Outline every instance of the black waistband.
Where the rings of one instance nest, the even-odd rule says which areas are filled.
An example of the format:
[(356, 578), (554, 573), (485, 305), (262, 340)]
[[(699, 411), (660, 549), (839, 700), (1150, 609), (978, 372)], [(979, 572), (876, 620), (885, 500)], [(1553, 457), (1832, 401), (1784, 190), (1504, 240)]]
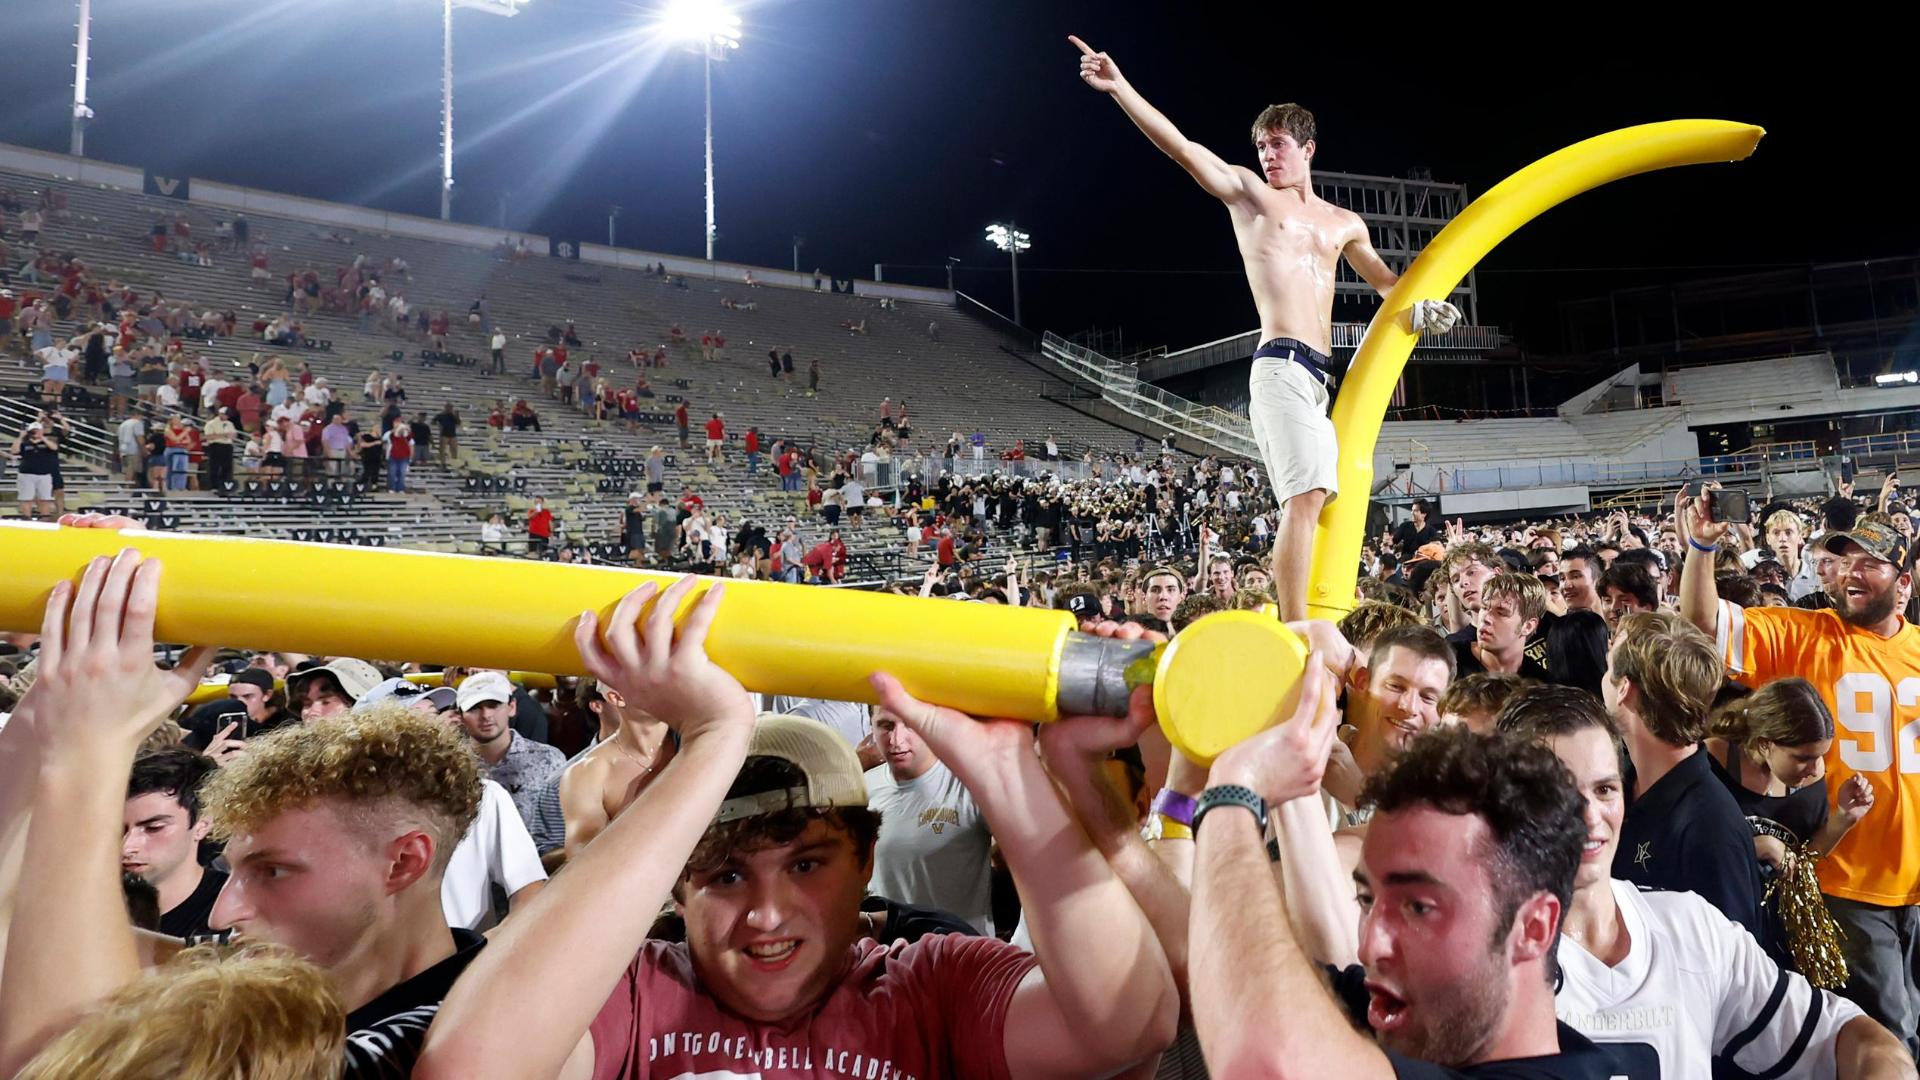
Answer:
[(1293, 338), (1275, 338), (1262, 343), (1252, 355), (1255, 360), (1269, 358), (1294, 361), (1301, 364), (1327, 384), (1332, 384), (1339, 374), (1334, 370), (1332, 358)]

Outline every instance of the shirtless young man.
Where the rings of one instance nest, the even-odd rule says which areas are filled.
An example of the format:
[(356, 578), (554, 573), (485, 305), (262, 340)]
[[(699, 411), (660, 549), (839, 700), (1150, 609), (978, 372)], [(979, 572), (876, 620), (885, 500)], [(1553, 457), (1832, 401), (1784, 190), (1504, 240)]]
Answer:
[(559, 794), (565, 821), (565, 849), (568, 860), (577, 857), (582, 847), (602, 831), (650, 783), (675, 752), (676, 746), (666, 725), (629, 702), (614, 689), (588, 679), (584, 694), (589, 710), (599, 715), (604, 733), (612, 722), (612, 732), (569, 767), (560, 779)]
[[(1337, 264), (1343, 255), (1359, 276), (1384, 296), (1400, 278), (1376, 253), (1362, 218), (1313, 194), (1310, 164), (1316, 150), (1314, 116), (1294, 104), (1270, 106), (1256, 118), (1252, 135), (1263, 174), (1229, 163), (1189, 139), (1136, 92), (1107, 53), (1097, 52), (1077, 37), (1068, 38), (1082, 53), (1080, 75), (1090, 87), (1109, 94), (1150, 140), (1228, 207), (1261, 323), (1261, 341), (1251, 370), (1249, 411), (1253, 432), (1283, 514), (1272, 559), (1282, 620), (1305, 620), (1314, 528), (1324, 503), (1337, 493), (1335, 439), (1328, 412), (1333, 381), (1331, 326)], [(1459, 320), (1459, 311), (1444, 300), (1420, 300), (1408, 312), (1412, 330), (1444, 333)]]

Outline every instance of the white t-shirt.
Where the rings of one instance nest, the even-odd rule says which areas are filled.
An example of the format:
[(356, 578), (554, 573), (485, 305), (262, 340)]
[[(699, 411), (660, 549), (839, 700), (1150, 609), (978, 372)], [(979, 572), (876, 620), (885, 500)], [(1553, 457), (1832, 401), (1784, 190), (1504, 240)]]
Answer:
[(156, 389), (156, 400), (163, 407), (169, 409), (175, 409), (179, 407), (181, 399), (178, 389), (169, 384), (161, 384)]
[(454, 851), (442, 881), (441, 896), (443, 911), (449, 926), (479, 931), (492, 924), (491, 884), (499, 884), (509, 897), (531, 883), (548, 879), (532, 839), (507, 790), (491, 779), (482, 779), (483, 793), (478, 815)]
[(1822, 1080), (1835, 1076), (1834, 1049), (1840, 1027), (1863, 1013), (1857, 1006), (1777, 967), (1750, 933), (1693, 893), (1642, 891), (1627, 881), (1611, 881), (1630, 942), (1626, 957), (1611, 969), (1563, 935), (1556, 950), (1565, 978), (1555, 1000), (1558, 1018), (1615, 1054), (1619, 1073), (1633, 1080), (1710, 1076), (1710, 1057), (1738, 1042), (1731, 1059), (1741, 1068), (1756, 1075)]
[(985, 820), (968, 791), (943, 763), (935, 763), (926, 773), (912, 780), (898, 781), (885, 763), (865, 773), (870, 807), (883, 815), (870, 887), (874, 893), (897, 901), (936, 908), (958, 916), (983, 934), (992, 934), (989, 853), (991, 838)]
[(270, 415), (271, 420), (276, 423), (283, 417), (291, 421), (300, 418), (304, 413), (305, 409), (304, 405), (297, 405), (290, 399), (274, 407)]

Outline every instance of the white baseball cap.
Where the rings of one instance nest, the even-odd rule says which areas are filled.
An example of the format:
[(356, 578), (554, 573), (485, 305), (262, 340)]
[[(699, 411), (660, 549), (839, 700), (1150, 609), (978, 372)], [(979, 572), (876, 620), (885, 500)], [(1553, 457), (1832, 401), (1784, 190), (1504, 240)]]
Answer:
[(470, 676), (461, 682), (457, 689), (456, 705), (463, 712), (477, 705), (489, 702), (506, 703), (512, 700), (514, 687), (506, 676), (496, 671), (485, 671)]

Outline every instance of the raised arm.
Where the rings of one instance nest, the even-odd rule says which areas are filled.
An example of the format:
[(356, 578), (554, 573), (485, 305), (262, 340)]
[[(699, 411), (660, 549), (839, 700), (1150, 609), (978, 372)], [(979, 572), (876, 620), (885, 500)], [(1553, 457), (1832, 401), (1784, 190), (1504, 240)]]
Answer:
[(914, 699), (889, 675), (875, 674), (872, 680), (883, 704), (926, 742), (976, 799), (1020, 889), (1038, 966), (1023, 979), (1007, 1010), (1020, 1021), (1005, 1024), (1004, 1055), (1014, 1080), (1037, 1077), (1109, 1075), (1153, 1057), (1173, 1041), (1178, 1019), (1178, 996), (1160, 941), (1139, 906), (1066, 807), (1034, 751), (1031, 725), (1009, 720), (982, 720)]
[[(594, 614), (581, 615), (574, 638), (587, 671), (631, 700), (647, 701), (652, 713), (681, 733), (681, 749), (638, 799), (526, 906), (525, 915), (507, 920), (450, 992), (428, 1033), (415, 1075), (422, 1077), (554, 1076), (564, 1067), (591, 1072), (590, 1025), (645, 940), (649, 927), (745, 759), (754, 716), (751, 701), (739, 684), (707, 659), (703, 643), (725, 586), (713, 583), (685, 618), (675, 643), (673, 615), (700, 579), (688, 574), (656, 598), (653, 582), (641, 585), (616, 605), (602, 643)], [(535, 996), (520, 992), (526, 985), (545, 988)]]
[(39, 769), (31, 798), (35, 810), (25, 839), (14, 919), (19, 932), (7, 936), (6, 981), (0, 984), (0, 1075), (10, 1075), (93, 1006), (137, 977), (141, 960), (120, 887), (117, 837), (124, 799), (124, 782), (144, 737), (196, 687), (211, 658), (211, 650), (196, 649), (173, 671), (161, 671), (154, 666), (152, 633), (161, 566), (129, 549), (110, 561), (103, 557), (91, 561), (77, 588), (64, 581), (55, 586), (43, 621), (39, 675), (22, 702), (26, 736), (38, 742)]
[[(1148, 846), (1139, 831), (1133, 803), (1115, 787), (1103, 763), (1111, 752), (1139, 742), (1155, 721), (1150, 687), (1138, 687), (1132, 694), (1126, 719), (1087, 717), (1065, 719), (1043, 728), (1039, 739), (1043, 757), (1094, 844), (1146, 916), (1165, 953), (1175, 983), (1184, 1000), (1186, 983), (1189, 891), (1178, 871)], [(1098, 634), (1128, 639), (1149, 636), (1139, 624), (1102, 623), (1095, 628)]]
[[(1383, 1080), (1393, 1074), (1389, 1063), (1371, 1041), (1356, 1033), (1293, 932), (1287, 900), (1275, 881), (1254, 814), (1224, 806), (1204, 817), (1196, 831), (1197, 855), (1191, 929), (1190, 981), (1195, 1023), (1210, 1072), (1218, 1076), (1272, 1078), (1340, 1077), (1344, 1080)], [(1302, 761), (1324, 763), (1336, 721), (1333, 679), (1323, 666), (1310, 658), (1295, 718), (1233, 747), (1214, 762), (1210, 784), (1246, 786), (1275, 804), (1310, 795), (1319, 782), (1318, 769), (1300, 770)]]
[(1206, 148), (1186, 138), (1169, 119), (1148, 103), (1131, 85), (1108, 54), (1096, 51), (1076, 36), (1069, 36), (1069, 40), (1081, 51), (1080, 77), (1093, 89), (1109, 94), (1136, 125), (1161, 150), (1192, 175), (1205, 191), (1224, 202), (1236, 203), (1249, 196), (1256, 181), (1250, 170), (1234, 167)]
[(1677, 495), (1675, 515), (1677, 528), (1686, 546), (1679, 591), (1680, 611), (1682, 617), (1708, 635), (1717, 639), (1719, 612), (1714, 563), (1715, 548), (1728, 529), (1727, 523), (1710, 521), (1704, 497), (1689, 496), (1684, 486)]

